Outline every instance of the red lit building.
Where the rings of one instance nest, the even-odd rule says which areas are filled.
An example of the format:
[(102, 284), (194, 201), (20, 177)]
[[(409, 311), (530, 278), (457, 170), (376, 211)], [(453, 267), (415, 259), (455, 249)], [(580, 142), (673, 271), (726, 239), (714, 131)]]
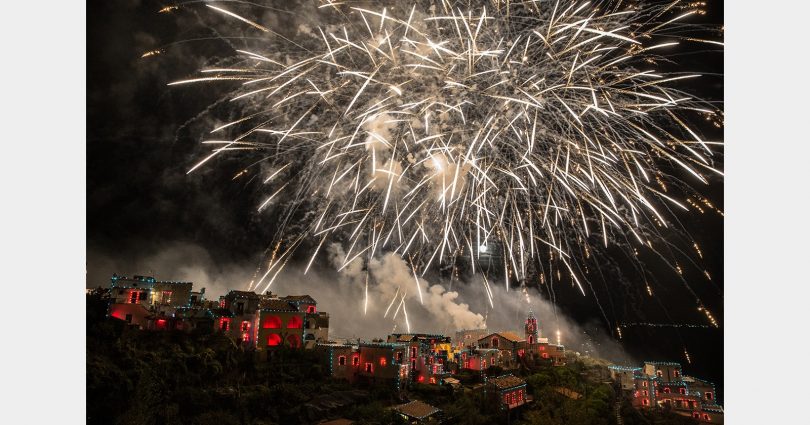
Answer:
[[(154, 277), (142, 276), (125, 277), (114, 274), (111, 279), (110, 300), (108, 315), (144, 329), (151, 329), (157, 326), (164, 327), (170, 327), (169, 323), (174, 314), (176, 308), (190, 306), (192, 282), (157, 281)], [(172, 323), (171, 327), (177, 326)]]
[(502, 410), (511, 410), (520, 407), (526, 403), (526, 383), (523, 379), (510, 374), (494, 378), (487, 379), (486, 384), (486, 390), (491, 394), (498, 398)]
[(496, 349), (500, 351), (503, 364), (504, 367), (510, 367), (516, 362), (521, 350), (525, 350), (526, 344), (526, 340), (513, 332), (506, 331), (492, 333), (478, 340), (478, 348)]
[(336, 378), (344, 379), (352, 383), (361, 383), (371, 385), (390, 385), (397, 390), (403, 389), (408, 383), (410, 374), (409, 365), (407, 359), (408, 345), (404, 343), (376, 342), (372, 343), (361, 343), (357, 345), (329, 343), (319, 343), (317, 347), (329, 369), (330, 375)]
[(449, 377), (452, 373), (447, 368), (448, 360), (452, 358), (452, 345), (450, 337), (436, 334), (390, 334), (387, 339), (389, 343), (404, 343), (408, 346), (407, 359), (409, 364), (410, 378), (412, 382), (428, 384), (441, 384), (443, 378)]
[(671, 362), (645, 362), (641, 368), (633, 368), (618, 366), (610, 366), (611, 376), (621, 387), (624, 392), (631, 400), (634, 407), (642, 409), (649, 408), (667, 408), (680, 415), (693, 417), (702, 423), (723, 423), (723, 408), (715, 401), (716, 394), (713, 384), (693, 377), (683, 376), (680, 364)]
[(499, 360), (501, 356), (501, 352), (497, 349), (475, 348), (468, 348), (459, 354), (459, 369), (481, 372), (492, 366), (499, 366), (501, 362)]
[(461, 350), (472, 347), (476, 347), (480, 339), (492, 333), (486, 329), (473, 329), (471, 330), (461, 330), (456, 332), (453, 341), (453, 346), (455, 350)]
[(310, 295), (278, 297), (269, 293), (261, 297), (256, 317), (255, 328), (255, 339), (257, 348), (262, 349), (284, 346), (295, 348), (314, 348), (318, 342), (328, 342), (328, 332), (329, 314), (317, 312), (316, 302)]

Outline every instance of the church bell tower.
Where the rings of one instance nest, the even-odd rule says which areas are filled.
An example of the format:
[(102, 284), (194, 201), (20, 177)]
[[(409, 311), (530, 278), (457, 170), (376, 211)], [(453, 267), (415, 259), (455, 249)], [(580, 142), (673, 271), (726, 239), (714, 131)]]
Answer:
[(538, 342), (539, 335), (539, 331), (536, 318), (530, 309), (526, 322), (525, 327), (525, 334), (526, 340), (529, 345), (534, 344)]

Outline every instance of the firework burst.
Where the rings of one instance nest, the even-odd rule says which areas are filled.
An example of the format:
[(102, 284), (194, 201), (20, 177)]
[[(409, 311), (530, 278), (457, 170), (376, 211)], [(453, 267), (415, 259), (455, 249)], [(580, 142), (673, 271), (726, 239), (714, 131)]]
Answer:
[[(687, 210), (692, 200), (674, 195), (671, 188), (680, 188), (703, 200), (691, 187), (704, 184), (711, 173), (721, 175), (719, 159), (722, 142), (705, 140), (692, 122), (721, 117), (721, 111), (682, 90), (686, 82), (700, 75), (657, 70), (663, 55), (682, 42), (705, 42), (684, 36), (680, 22), (699, 12), (694, 2), (645, 3), (616, 1), (505, 1), (471, 2), (439, 0), (389, 4), (328, 1), (319, 4), (322, 27), (299, 26), (298, 37), (289, 38), (220, 4), (204, 9), (261, 36), (264, 49), (238, 50), (227, 66), (203, 69), (201, 75), (171, 84), (239, 82), (229, 100), (238, 117), (212, 129), (214, 150), (190, 169), (190, 173), (222, 154), (247, 152), (260, 167), (268, 193), (256, 206), (261, 212), (282, 198), (292, 199), (273, 245), (285, 240), (284, 247), (257, 278), (256, 288), (267, 287), (304, 241), (312, 241), (307, 269), (326, 242), (337, 240), (348, 246), (343, 264), (391, 251), (409, 260), (415, 274), (464, 259), (473, 273), (495, 257), (506, 283), (541, 275), (541, 281), (569, 279), (585, 294), (586, 263), (620, 238), (625, 249), (654, 249), (662, 229), (669, 226), (670, 207)], [(305, 201), (311, 213), (291, 232), (290, 216)]]

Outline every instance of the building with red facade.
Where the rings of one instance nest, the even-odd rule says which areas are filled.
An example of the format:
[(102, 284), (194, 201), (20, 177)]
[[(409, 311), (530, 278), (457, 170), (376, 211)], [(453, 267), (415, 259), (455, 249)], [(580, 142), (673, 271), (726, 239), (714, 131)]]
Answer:
[(323, 361), (327, 366), (329, 374), (333, 377), (346, 380), (351, 383), (360, 383), (368, 385), (377, 385), (390, 386), (396, 390), (403, 390), (410, 380), (411, 373), (407, 355), (408, 351), (408, 344), (395, 342), (361, 342), (355, 345), (335, 343), (318, 343), (316, 348), (321, 354)]
[(518, 365), (522, 356), (532, 355), (552, 361), (554, 365), (561, 365), (565, 364), (566, 355), (564, 346), (549, 343), (547, 338), (540, 338), (540, 328), (533, 312), (529, 311), (524, 327), (524, 335), (519, 335), (514, 332), (506, 331), (489, 333), (477, 341), (477, 348), (494, 349), (499, 350), (501, 354), (499, 360), (503, 367), (512, 367)]
[(486, 391), (490, 394), (497, 398), (499, 404), (502, 410), (510, 410), (515, 409), (523, 405), (527, 402), (526, 383), (523, 379), (510, 374), (494, 378), (490, 378), (486, 380)]
[(150, 276), (136, 276), (130, 277), (113, 275), (111, 279), (110, 296), (110, 303), (108, 309), (108, 316), (119, 319), (143, 329), (149, 329), (157, 327), (168, 327), (176, 307), (191, 307), (191, 296), (192, 282), (159, 281)]
[(192, 282), (158, 281), (152, 277), (137, 276), (130, 278), (114, 275), (111, 280), (111, 297), (108, 312), (108, 316), (125, 321), (146, 330), (197, 330), (225, 333), (243, 346), (263, 350), (284, 346), (294, 348), (314, 348), (318, 342), (328, 342), (329, 314), (317, 311), (317, 302), (310, 295), (297, 295), (280, 297), (270, 292), (261, 295), (251, 291), (232, 290), (220, 297), (218, 303), (205, 302), (204, 291), (192, 292)]
[(395, 342), (407, 344), (408, 349), (407, 358), (410, 368), (410, 374), (409, 378), (412, 382), (432, 384), (440, 384), (443, 378), (450, 377), (451, 371), (447, 368), (453, 349), (450, 337), (437, 334), (392, 334), (388, 336), (388, 342)]
[(690, 416), (703, 423), (723, 423), (723, 407), (717, 404), (715, 386), (707, 381), (683, 375), (681, 365), (673, 362), (645, 362), (642, 367), (609, 366), (611, 376), (636, 408), (642, 409), (651, 408), (665, 408), (683, 416)]

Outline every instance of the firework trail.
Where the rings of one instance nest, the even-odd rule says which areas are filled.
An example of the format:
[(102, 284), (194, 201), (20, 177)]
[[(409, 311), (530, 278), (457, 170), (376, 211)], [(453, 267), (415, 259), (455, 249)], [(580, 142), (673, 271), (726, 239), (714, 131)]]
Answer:
[[(213, 151), (188, 170), (193, 172), (224, 153), (247, 155), (264, 172), (267, 195), (257, 205), (259, 211), (286, 203), (269, 267), (253, 286), (266, 288), (304, 241), (318, 246), (308, 253), (308, 269), (326, 240), (348, 245), (344, 266), (359, 258), (391, 251), (409, 260), (415, 275), (463, 259), (473, 274), (496, 254), (508, 289), (510, 281), (540, 276), (540, 281), (569, 279), (585, 295), (587, 263), (614, 243), (626, 250), (648, 249), (659, 254), (662, 229), (670, 227), (671, 207), (686, 210), (704, 200), (695, 188), (706, 183), (710, 174), (720, 175), (722, 141), (705, 140), (692, 122), (722, 119), (722, 112), (681, 89), (698, 75), (656, 69), (679, 42), (721, 43), (688, 37), (681, 22), (700, 11), (696, 2), (558, 1), (439, 1), (387, 2), (325, 1), (319, 4), (320, 28), (301, 27), (294, 40), (238, 12), (242, 2), (224, 2), (200, 8), (263, 40), (255, 50), (238, 49), (226, 65), (203, 69), (200, 75), (170, 84), (213, 83), (236, 84), (229, 106), (237, 117), (211, 130)], [(302, 218), (294, 216), (300, 208), (310, 212)], [(685, 200), (672, 189), (688, 192)], [(404, 306), (404, 294), (393, 316)]]

